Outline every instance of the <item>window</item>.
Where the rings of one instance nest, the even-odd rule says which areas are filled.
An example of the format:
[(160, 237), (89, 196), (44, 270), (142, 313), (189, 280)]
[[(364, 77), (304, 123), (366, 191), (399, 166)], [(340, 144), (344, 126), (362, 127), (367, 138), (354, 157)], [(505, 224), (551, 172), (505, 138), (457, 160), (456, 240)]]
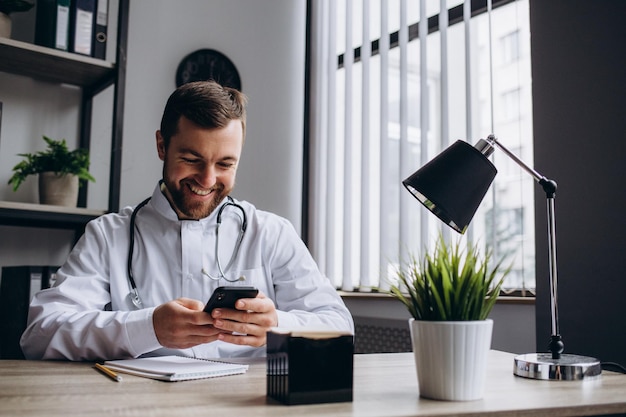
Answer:
[(515, 122), (520, 114), (520, 88), (516, 88), (511, 90), (503, 92), (501, 97), (502, 111), (502, 119), (505, 121), (510, 121)]
[(519, 29), (505, 35), (501, 39), (501, 47), (502, 59), (504, 64), (514, 63), (520, 58), (519, 41)]
[(457, 139), (465, 139), (472, 144), (492, 133), (526, 163), (532, 165), (532, 124), (528, 0), (495, 0), (475, 1), (449, 0), (311, 0), (311, 18), (310, 165), (309, 215), (307, 242), (322, 271), (342, 289), (368, 291), (389, 286), (388, 272), (432, 243), (441, 230), (446, 238), (478, 243), (497, 258), (506, 255), (515, 266), (504, 286), (511, 289), (534, 289), (534, 184), (532, 178), (496, 150), (493, 159), (499, 173), (465, 235), (461, 236), (444, 226), (403, 188), (401, 181)]

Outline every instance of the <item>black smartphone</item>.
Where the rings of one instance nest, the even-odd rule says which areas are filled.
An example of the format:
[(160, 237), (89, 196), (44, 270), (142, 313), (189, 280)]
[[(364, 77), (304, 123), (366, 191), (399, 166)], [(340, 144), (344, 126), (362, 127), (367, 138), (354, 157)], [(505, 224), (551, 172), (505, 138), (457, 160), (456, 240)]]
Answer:
[(209, 300), (205, 306), (204, 311), (210, 313), (215, 308), (235, 308), (235, 303), (238, 299), (245, 298), (255, 298), (258, 293), (258, 288), (247, 286), (222, 286), (215, 289)]

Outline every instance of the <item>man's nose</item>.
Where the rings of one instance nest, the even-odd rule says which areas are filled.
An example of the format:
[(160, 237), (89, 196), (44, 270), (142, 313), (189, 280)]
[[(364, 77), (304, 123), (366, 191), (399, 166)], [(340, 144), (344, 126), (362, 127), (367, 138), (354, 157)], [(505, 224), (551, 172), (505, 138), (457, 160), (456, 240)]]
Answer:
[(209, 188), (215, 185), (217, 176), (215, 168), (211, 165), (207, 164), (202, 167), (198, 174), (198, 182), (206, 188)]

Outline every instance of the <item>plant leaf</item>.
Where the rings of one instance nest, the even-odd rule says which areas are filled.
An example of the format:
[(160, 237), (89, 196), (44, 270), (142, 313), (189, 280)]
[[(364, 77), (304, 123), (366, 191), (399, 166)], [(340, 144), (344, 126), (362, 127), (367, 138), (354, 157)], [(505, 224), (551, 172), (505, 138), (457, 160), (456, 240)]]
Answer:
[(495, 304), (505, 277), (511, 271), (511, 266), (502, 271), (503, 258), (490, 270), (491, 252), (482, 257), (477, 246), (468, 245), (463, 251), (459, 240), (452, 245), (447, 245), (440, 233), (434, 249), (431, 253), (425, 252), (420, 264), (415, 256), (410, 257), (411, 261), (397, 271), (398, 285), (392, 285), (389, 293), (404, 304), (414, 319), (436, 321), (457, 320), (461, 321), (486, 319)]

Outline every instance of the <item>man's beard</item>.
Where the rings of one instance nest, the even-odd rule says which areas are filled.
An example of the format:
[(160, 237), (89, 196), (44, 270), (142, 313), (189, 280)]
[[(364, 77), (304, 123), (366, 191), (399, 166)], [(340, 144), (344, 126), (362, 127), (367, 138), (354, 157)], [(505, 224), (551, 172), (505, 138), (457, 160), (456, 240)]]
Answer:
[(192, 202), (187, 199), (183, 190), (187, 185), (181, 183), (179, 187), (172, 187), (166, 184), (176, 209), (185, 217), (191, 219), (200, 219), (208, 217), (219, 205), (224, 198), (229, 194), (230, 190), (226, 190), (223, 184), (218, 185), (213, 191), (213, 198), (207, 202)]

